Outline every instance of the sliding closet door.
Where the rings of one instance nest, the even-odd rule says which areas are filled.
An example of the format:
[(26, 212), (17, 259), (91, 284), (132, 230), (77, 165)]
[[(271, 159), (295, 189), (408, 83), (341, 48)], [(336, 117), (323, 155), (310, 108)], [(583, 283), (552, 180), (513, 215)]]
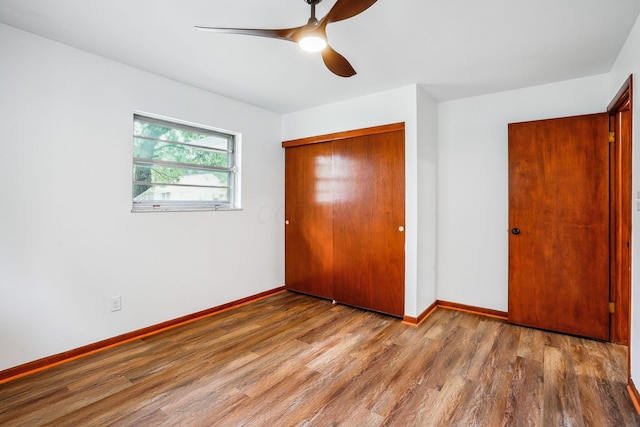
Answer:
[(404, 315), (404, 218), (405, 214), (404, 125), (402, 123), (282, 142), (286, 149), (285, 174), (285, 281), (287, 289), (336, 300), (338, 302), (398, 316)]
[(338, 302), (370, 309), (402, 317), (404, 310), (404, 219), (405, 214), (404, 131), (394, 131), (333, 141), (333, 281), (335, 298)]
[(311, 144), (287, 148), (285, 164), (285, 191), (286, 195), (285, 212), (285, 270), (286, 288), (317, 296), (333, 299), (333, 254), (332, 173), (332, 144)]

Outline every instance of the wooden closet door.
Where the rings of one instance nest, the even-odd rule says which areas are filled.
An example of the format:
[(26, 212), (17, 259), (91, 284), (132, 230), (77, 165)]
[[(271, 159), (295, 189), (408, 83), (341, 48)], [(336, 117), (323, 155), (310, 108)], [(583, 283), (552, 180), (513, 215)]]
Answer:
[(333, 185), (332, 148), (331, 144), (312, 144), (286, 148), (285, 161), (285, 282), (288, 289), (326, 298), (333, 298), (333, 252), (332, 223)]
[(399, 316), (404, 315), (404, 225), (405, 213), (404, 130), (338, 140), (333, 142), (333, 174), (334, 178), (333, 217), (333, 279), (335, 299), (339, 302)]

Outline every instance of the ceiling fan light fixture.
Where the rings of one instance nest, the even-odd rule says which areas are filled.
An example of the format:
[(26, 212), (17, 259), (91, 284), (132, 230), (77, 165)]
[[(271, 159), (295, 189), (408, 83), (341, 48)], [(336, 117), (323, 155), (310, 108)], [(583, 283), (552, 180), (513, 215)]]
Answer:
[(298, 44), (301, 49), (310, 52), (318, 52), (323, 50), (327, 47), (327, 42), (325, 38), (319, 35), (311, 33), (304, 36), (298, 41)]

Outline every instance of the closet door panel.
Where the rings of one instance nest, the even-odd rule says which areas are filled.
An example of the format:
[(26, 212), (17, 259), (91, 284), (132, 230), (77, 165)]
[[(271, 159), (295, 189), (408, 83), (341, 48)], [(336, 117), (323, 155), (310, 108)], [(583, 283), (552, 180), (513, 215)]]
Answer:
[(335, 299), (339, 302), (399, 316), (404, 315), (404, 219), (405, 215), (404, 130), (333, 141), (333, 262)]
[(285, 278), (286, 288), (326, 298), (333, 298), (333, 272), (332, 201), (333, 185), (332, 148), (331, 144), (310, 144), (286, 149), (285, 160)]

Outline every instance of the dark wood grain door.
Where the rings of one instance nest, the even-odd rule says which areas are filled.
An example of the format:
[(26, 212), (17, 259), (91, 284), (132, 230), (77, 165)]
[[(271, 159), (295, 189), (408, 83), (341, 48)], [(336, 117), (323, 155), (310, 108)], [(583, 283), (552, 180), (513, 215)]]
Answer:
[(609, 291), (609, 169), (608, 114), (601, 114), (519, 123), (509, 125), (509, 282), (508, 309), (509, 321), (522, 325), (604, 340), (609, 339), (609, 315), (608, 311)]
[(285, 191), (286, 195), (285, 208), (285, 282), (288, 289), (326, 298), (333, 298), (333, 185), (332, 148), (331, 144), (312, 144), (285, 149)]
[(404, 220), (405, 216), (404, 131), (397, 131), (333, 141), (334, 194), (334, 224), (333, 228), (334, 250), (334, 291), (336, 301), (399, 316), (404, 315)]

